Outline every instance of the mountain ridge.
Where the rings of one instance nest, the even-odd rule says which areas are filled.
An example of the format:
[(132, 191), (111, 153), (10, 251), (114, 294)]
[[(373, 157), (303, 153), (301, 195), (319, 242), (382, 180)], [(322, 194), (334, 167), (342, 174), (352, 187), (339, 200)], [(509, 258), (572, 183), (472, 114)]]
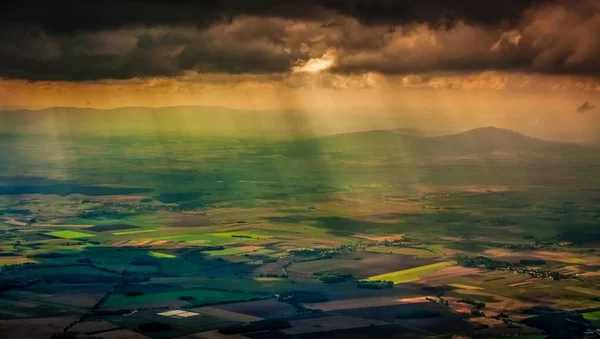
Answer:
[(384, 135), (398, 137), (413, 137), (427, 139), (437, 139), (453, 137), (454, 138), (468, 136), (474, 136), (483, 137), (483, 134), (487, 134), (502, 133), (507, 136), (511, 136), (521, 138), (552, 143), (577, 144), (568, 142), (547, 140), (526, 135), (526, 134), (509, 129), (492, 126), (487, 126), (485, 127), (478, 127), (459, 132), (439, 135), (430, 136), (424, 135), (428, 132), (416, 129), (406, 129), (407, 130), (414, 130), (416, 135), (408, 133), (404, 134), (397, 131), (405, 129), (398, 128), (387, 130), (381, 129), (377, 129), (344, 133), (339, 133), (326, 136), (324, 138), (340, 137), (353, 135), (356, 136), (363, 134), (364, 135)]
[(490, 126), (471, 129), (457, 133), (433, 137), (397, 134), (392, 130), (374, 130), (333, 135), (322, 138), (326, 144), (337, 144), (340, 148), (345, 145), (349, 148), (362, 149), (395, 148), (408, 153), (440, 154), (491, 153), (496, 152), (557, 153), (580, 152), (593, 150), (592, 149), (578, 144), (566, 142), (550, 141), (532, 137), (512, 130)]

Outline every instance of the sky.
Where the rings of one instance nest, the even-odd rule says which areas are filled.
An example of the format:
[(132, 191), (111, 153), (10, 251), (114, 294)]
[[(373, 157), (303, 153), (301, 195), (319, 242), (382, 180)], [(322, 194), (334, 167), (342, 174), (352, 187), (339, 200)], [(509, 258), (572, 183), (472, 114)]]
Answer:
[(0, 11), (0, 107), (36, 109), (55, 106), (86, 107), (103, 109), (127, 106), (157, 107), (187, 105), (222, 106), (247, 110), (303, 110), (324, 115), (329, 123), (361, 115), (375, 119), (383, 126), (393, 120), (393, 127), (426, 127), (432, 129), (462, 130), (480, 126), (494, 125), (552, 139), (566, 139), (586, 142), (600, 140), (600, 23), (600, 0), (318, 0), (218, 1), (165, 0), (45, 1), (4, 1)]

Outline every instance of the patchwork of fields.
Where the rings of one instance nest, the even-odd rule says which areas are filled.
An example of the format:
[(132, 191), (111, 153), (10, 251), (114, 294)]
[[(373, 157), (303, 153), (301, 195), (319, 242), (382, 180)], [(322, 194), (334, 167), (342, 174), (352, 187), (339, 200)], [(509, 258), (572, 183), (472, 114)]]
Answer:
[(134, 148), (115, 147), (116, 140), (90, 137), (82, 140), (58, 140), (73, 171), (67, 173), (62, 162), (49, 160), (42, 167), (29, 151), (38, 146), (34, 143), (23, 152), (1, 153), (11, 162), (0, 163), (0, 332), (11, 338), (108, 338), (352, 338), (452, 338), (481, 337), (542, 338), (557, 331), (544, 324), (578, 324), (572, 331), (595, 331), (600, 324), (600, 229), (600, 180), (571, 159), (543, 158), (544, 177), (540, 175), (540, 165), (521, 158), (512, 162), (495, 153), (460, 158), (426, 155), (416, 158), (403, 157), (381, 150), (365, 152), (357, 142), (358, 154), (331, 141), (323, 141), (321, 153), (308, 155), (284, 142), (275, 145), (263, 141), (168, 139), (159, 147), (145, 138), (124, 140)]

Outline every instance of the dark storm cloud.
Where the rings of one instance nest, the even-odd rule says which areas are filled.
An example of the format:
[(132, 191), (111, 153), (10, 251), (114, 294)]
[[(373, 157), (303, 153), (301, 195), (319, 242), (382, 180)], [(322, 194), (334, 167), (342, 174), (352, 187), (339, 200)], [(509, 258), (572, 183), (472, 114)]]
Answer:
[[(0, 39), (0, 45), (8, 47), (0, 52), (0, 75), (9, 78), (22, 78), (32, 80), (74, 80), (128, 79), (138, 77), (169, 76), (181, 75), (188, 71), (224, 73), (277, 73), (286, 72), (293, 64), (293, 60), (302, 57), (302, 52), (288, 50), (282, 44), (271, 42), (267, 36), (256, 36), (248, 40), (246, 31), (227, 25), (219, 25), (202, 30), (192, 27), (171, 27), (163, 26), (150, 29), (142, 29), (134, 28), (81, 33), (72, 36), (50, 35), (38, 29), (28, 29), (21, 27), (11, 27), (12, 37), (8, 39)], [(249, 18), (243, 25), (248, 29), (255, 24)]]
[(600, 76), (600, 33), (600, 1), (592, 0), (575, 0), (568, 2), (559, 1), (533, 7), (525, 11), (520, 17), (518, 23), (510, 27), (476, 25), (460, 22), (447, 29), (438, 29), (425, 25), (406, 25), (387, 34), (384, 43), (377, 49), (364, 49), (355, 51), (341, 50), (335, 71), (343, 73), (358, 73), (368, 71), (374, 71), (389, 74), (400, 74), (443, 71), (453, 71), (464, 72), (494, 70), (532, 73)]
[(491, 0), (487, 1), (475, 0), (271, 0), (263, 1), (119, 0), (64, 0), (60, 1), (14, 1), (0, 5), (0, 77), (34, 80), (93, 80), (182, 75), (189, 71), (204, 73), (262, 74), (287, 73), (327, 53), (336, 57), (329, 71), (340, 74), (360, 74), (370, 72), (389, 74), (407, 74), (437, 72), (472, 72), (492, 70), (600, 76), (600, 36), (600, 0)]
[(117, 28), (125, 26), (190, 25), (204, 27), (217, 21), (228, 20), (242, 15), (302, 19), (321, 19), (332, 12), (353, 17), (364, 23), (379, 24), (397, 24), (409, 22), (448, 23), (458, 19), (476, 23), (493, 24), (517, 19), (523, 10), (535, 4), (544, 3), (548, 0), (409, 0), (263, 0), (257, 1), (235, 0), (70, 0), (48, 1), (44, 0), (22, 0), (5, 2), (0, 9), (0, 21), (5, 22), (15, 22), (42, 26), (43, 30), (60, 33), (69, 33)]
[(490, 0), (486, 1), (476, 0), (431, 0), (427, 1), (419, 0), (340, 0), (338, 1), (327, 1), (321, 2), (325, 7), (356, 18), (365, 23), (379, 23), (393, 24), (417, 22), (435, 25), (450, 25), (459, 20), (471, 23), (489, 25), (515, 22), (523, 11), (531, 6), (549, 2), (549, 0), (522, 0), (500, 1)]

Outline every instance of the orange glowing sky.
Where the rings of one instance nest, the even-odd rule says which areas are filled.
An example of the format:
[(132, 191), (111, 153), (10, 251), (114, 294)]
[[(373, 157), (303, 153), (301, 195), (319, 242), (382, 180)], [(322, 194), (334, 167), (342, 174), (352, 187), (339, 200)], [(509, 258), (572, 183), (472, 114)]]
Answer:
[[(13, 5), (0, 16), (5, 25), (0, 40), (0, 107), (37, 109), (57, 106), (84, 107), (104, 109), (127, 106), (158, 107), (188, 105), (219, 106), (248, 110), (297, 110), (319, 112), (329, 125), (344, 124), (358, 115), (371, 116), (383, 125), (390, 121), (397, 125), (426, 125), (431, 128), (458, 130), (485, 125), (495, 125), (556, 139), (600, 140), (600, 63), (600, 3), (594, 0), (543, 0), (491, 1), (483, 7), (480, 2), (468, 0), (448, 4), (438, 0), (429, 0), (407, 7), (406, 2), (372, 1), (340, 1), (338, 5), (313, 1), (258, 2), (252, 6), (234, 0), (213, 8), (187, 1), (144, 3), (128, 0), (120, 2), (66, 2), (31, 11), (24, 5)], [(120, 15), (109, 17), (93, 14), (102, 10)], [(81, 16), (64, 18), (65, 10)]]

